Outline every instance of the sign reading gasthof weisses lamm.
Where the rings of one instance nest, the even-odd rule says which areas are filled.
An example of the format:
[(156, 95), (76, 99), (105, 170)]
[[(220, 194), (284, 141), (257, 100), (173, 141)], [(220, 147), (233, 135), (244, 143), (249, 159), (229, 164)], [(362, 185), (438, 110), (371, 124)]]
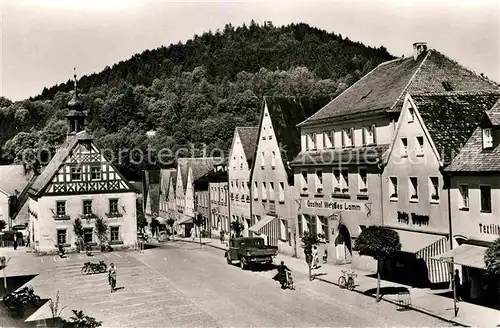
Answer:
[(366, 212), (366, 204), (358, 202), (352, 202), (337, 200), (306, 200), (306, 208), (330, 209), (335, 211), (354, 212)]

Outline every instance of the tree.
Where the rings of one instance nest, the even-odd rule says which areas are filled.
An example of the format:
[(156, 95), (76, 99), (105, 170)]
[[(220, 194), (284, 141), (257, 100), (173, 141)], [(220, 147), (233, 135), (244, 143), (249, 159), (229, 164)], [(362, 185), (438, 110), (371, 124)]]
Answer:
[(74, 222), (73, 223), (73, 229), (74, 233), (77, 238), (76, 244), (78, 252), (83, 250), (82, 246), (83, 240), (84, 230), (82, 224), (82, 222), (80, 218), (76, 218)]
[(102, 326), (102, 322), (97, 320), (93, 317), (84, 314), (82, 310), (76, 311), (78, 310), (72, 310), (73, 314), (74, 315), (69, 318), (69, 320), (63, 322), (63, 327), (80, 328), (94, 328)]
[(305, 259), (308, 266), (309, 278), (309, 280), (312, 280), (311, 268), (312, 264), (312, 252), (313, 246), (318, 245), (320, 241), (319, 240), (317, 234), (313, 233), (308, 232), (310, 231), (305, 231), (302, 236), (301, 239), (302, 245), (300, 246), (304, 249)]
[(488, 273), (495, 275), (500, 275), (500, 238), (497, 238), (493, 243), (486, 251), (484, 256), (484, 260), (486, 265), (486, 269)]
[(98, 239), (100, 243), (101, 249), (102, 250), (104, 249), (104, 245), (108, 238), (107, 232), (108, 228), (108, 227), (104, 219), (98, 216), (95, 220), (95, 228)]
[(201, 228), (204, 223), (205, 223), (205, 219), (203, 217), (199, 212), (193, 219), (193, 223), (198, 229), (200, 244), (202, 244), (201, 237)]
[(244, 226), (240, 221), (236, 220), (230, 223), (230, 227), (233, 232), (234, 230), (235, 237), (237, 238), (241, 236), (241, 232), (244, 230)]
[(396, 252), (401, 250), (401, 245), (399, 235), (396, 231), (386, 227), (378, 226), (370, 226), (361, 232), (361, 233), (356, 240), (354, 250), (358, 251), (360, 255), (365, 255), (370, 256), (377, 260), (377, 288), (376, 301), (380, 302), (380, 274), (382, 267), (382, 263), (383, 259), (392, 257)]
[(0, 231), (2, 231), (6, 226), (6, 222), (4, 220), (0, 220)]

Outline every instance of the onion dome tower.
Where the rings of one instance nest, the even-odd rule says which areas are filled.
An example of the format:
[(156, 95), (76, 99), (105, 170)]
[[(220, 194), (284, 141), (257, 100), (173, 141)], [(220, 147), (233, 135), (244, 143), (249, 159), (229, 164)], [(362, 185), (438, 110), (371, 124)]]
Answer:
[(85, 119), (87, 115), (83, 107), (83, 102), (79, 98), (77, 84), (77, 80), (76, 69), (75, 67), (74, 80), (74, 91), (72, 99), (68, 103), (69, 112), (66, 116), (68, 124), (68, 138), (76, 134), (81, 131), (85, 130)]

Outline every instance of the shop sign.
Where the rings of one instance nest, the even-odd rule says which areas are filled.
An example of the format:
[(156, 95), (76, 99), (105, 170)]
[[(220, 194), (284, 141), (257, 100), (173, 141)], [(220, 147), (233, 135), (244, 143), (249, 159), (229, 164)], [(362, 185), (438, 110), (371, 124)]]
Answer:
[(335, 200), (331, 200), (327, 201), (323, 200), (306, 200), (306, 208), (330, 209), (335, 211), (346, 212), (365, 212), (367, 208), (366, 203), (351, 202)]
[(411, 220), (412, 224), (421, 226), (422, 225), (429, 225), (429, 216), (427, 215), (419, 215), (415, 213), (411, 213), (411, 219), (410, 219), (410, 215), (407, 213), (398, 211), (397, 214), (397, 219), (399, 223), (401, 223), (410, 224), (410, 220)]
[(487, 234), (496, 235), (500, 235), (500, 225), (494, 224), (485, 224), (479, 223), (479, 229), (480, 233)]

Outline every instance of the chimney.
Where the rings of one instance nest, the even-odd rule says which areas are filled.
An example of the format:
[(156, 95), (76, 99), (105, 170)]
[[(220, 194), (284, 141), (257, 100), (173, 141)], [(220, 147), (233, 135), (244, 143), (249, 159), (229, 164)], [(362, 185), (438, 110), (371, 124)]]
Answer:
[(421, 54), (422, 54), (427, 51), (427, 43), (425, 42), (415, 42), (417, 43), (413, 43), (413, 54), (414, 60), (418, 60)]

